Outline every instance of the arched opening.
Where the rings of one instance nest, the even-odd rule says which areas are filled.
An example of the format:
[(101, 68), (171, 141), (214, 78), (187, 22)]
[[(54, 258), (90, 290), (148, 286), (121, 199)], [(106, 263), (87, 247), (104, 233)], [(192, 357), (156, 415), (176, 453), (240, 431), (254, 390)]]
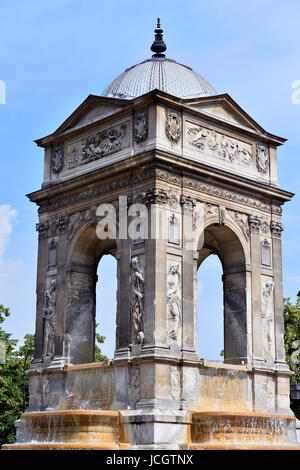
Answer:
[[(96, 297), (98, 291), (99, 303), (99, 313), (102, 312), (103, 320), (107, 317), (108, 312), (106, 311), (105, 298), (107, 292), (105, 288), (108, 284), (108, 279), (115, 269), (109, 274), (105, 272), (105, 265), (107, 268), (107, 259), (116, 256), (116, 241), (110, 239), (102, 240), (98, 238), (95, 226), (89, 226), (83, 231), (74, 244), (71, 256), (68, 280), (67, 297), (67, 324), (66, 326), (70, 361), (75, 364), (94, 362), (95, 358), (95, 338), (96, 332), (95, 327), (98, 317), (96, 318), (96, 310), (97, 306)], [(114, 331), (112, 331), (112, 321), (110, 317), (107, 331), (109, 338), (107, 337), (108, 342), (114, 350), (116, 329), (115, 313), (114, 316)], [(99, 268), (100, 282), (97, 289), (97, 277), (98, 264)], [(104, 289), (100, 289), (103, 282), (105, 282)], [(105, 336), (104, 331), (99, 330), (100, 334)], [(111, 286), (108, 291), (112, 294), (113, 290)], [(114, 289), (114, 295), (116, 299), (116, 289)], [(102, 323), (99, 314), (99, 323)]]
[(217, 361), (223, 361), (224, 351), (224, 329), (223, 294), (223, 285), (222, 278), (223, 272), (222, 265), (217, 255), (211, 255), (204, 260), (197, 274), (197, 286), (198, 296), (197, 300), (198, 322), (198, 349), (199, 357)]
[(114, 357), (116, 332), (116, 316), (117, 300), (116, 296), (117, 292), (117, 261), (114, 256), (109, 254), (107, 255), (103, 255), (99, 262), (97, 272), (96, 299), (96, 333), (105, 337), (104, 343), (98, 344), (96, 340), (96, 343), (101, 350), (101, 355), (111, 358)]
[[(244, 250), (241, 242), (239, 238), (233, 230), (227, 226), (218, 224), (212, 224), (205, 228), (202, 246), (198, 246), (198, 270), (202, 270), (212, 257), (209, 255), (217, 255), (221, 263), (222, 268), (223, 316), (221, 311), (217, 312), (218, 318), (216, 323), (220, 325), (220, 318), (223, 318), (224, 346), (224, 362), (231, 363), (243, 363), (247, 362), (247, 353), (248, 349), (247, 338), (247, 313), (246, 309), (247, 305), (246, 292), (246, 267)], [(207, 306), (201, 302), (201, 292), (198, 297), (199, 301), (197, 304), (198, 314), (198, 329), (204, 331), (206, 338), (210, 338), (213, 344), (214, 338), (220, 338), (220, 331), (218, 335), (211, 325), (213, 322), (211, 316), (211, 312), (207, 311)], [(202, 347), (201, 340), (199, 340), (199, 352), (201, 353)], [(218, 306), (218, 298), (210, 301), (211, 306), (216, 300)], [(211, 327), (211, 331), (208, 331), (208, 324)], [(206, 277), (205, 284), (210, 280)], [(220, 298), (220, 291), (218, 288), (218, 295)], [(215, 265), (215, 275), (217, 272)]]

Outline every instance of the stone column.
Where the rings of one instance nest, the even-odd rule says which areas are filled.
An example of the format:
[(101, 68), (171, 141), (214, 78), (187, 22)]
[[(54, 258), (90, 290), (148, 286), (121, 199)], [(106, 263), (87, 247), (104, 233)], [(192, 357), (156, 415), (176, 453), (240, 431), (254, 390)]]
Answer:
[(183, 357), (187, 357), (198, 358), (197, 345), (197, 335), (195, 331), (197, 332), (197, 306), (194, 301), (195, 289), (195, 282), (197, 282), (197, 259), (195, 259), (194, 245), (193, 240), (191, 237), (193, 233), (193, 210), (196, 204), (195, 200), (189, 196), (182, 195), (181, 199), (183, 223), (182, 271), (182, 353)]
[(144, 354), (153, 354), (164, 355), (168, 353), (167, 337), (166, 330), (166, 272), (167, 240), (164, 231), (164, 223), (166, 222), (167, 212), (166, 205), (168, 201), (168, 195), (167, 191), (157, 188), (153, 188), (147, 191), (145, 201), (148, 207), (149, 227), (149, 237), (145, 242), (145, 311), (144, 315), (145, 319), (145, 340), (143, 350)]
[(259, 367), (263, 362), (263, 352), (262, 329), (261, 300), (261, 256), (260, 233), (260, 227), (262, 223), (261, 217), (254, 215), (250, 215), (249, 218), (250, 240), (251, 246), (251, 254), (252, 274), (251, 278), (252, 318), (252, 337), (253, 365)]
[(49, 224), (48, 222), (45, 222), (37, 224), (37, 231), (39, 232), (38, 251), (37, 271), (36, 290), (36, 315), (35, 338), (35, 344), (33, 365), (36, 363), (41, 363), (43, 360), (43, 331), (44, 323), (43, 314), (44, 296), (46, 281), (47, 264), (48, 252), (48, 241), (47, 237)]
[(129, 353), (129, 346), (131, 342), (131, 327), (130, 304), (129, 291), (130, 293), (130, 272), (131, 250), (130, 240), (126, 239), (120, 239), (120, 248), (117, 254), (118, 263), (117, 270), (118, 283), (117, 292), (116, 338), (116, 347), (115, 358), (128, 357)]
[(275, 335), (274, 339), (275, 343), (275, 362), (284, 369), (288, 368), (285, 361), (284, 338), (284, 330), (283, 307), (282, 278), (282, 260), (281, 237), (281, 233), (283, 230), (283, 225), (279, 222), (272, 221), (270, 226), (272, 237), (273, 268), (274, 282), (274, 317)]

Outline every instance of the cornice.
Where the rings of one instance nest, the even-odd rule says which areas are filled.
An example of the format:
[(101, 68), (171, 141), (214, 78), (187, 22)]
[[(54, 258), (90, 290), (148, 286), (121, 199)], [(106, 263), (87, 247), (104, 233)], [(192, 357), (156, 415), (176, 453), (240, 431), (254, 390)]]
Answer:
[[(290, 200), (294, 194), (276, 187), (251, 180), (244, 177), (235, 175), (227, 171), (214, 168), (199, 162), (194, 162), (174, 154), (155, 149), (151, 151), (142, 153), (103, 168), (89, 172), (38, 190), (27, 195), (30, 200), (41, 206), (54, 204), (58, 201), (65, 201), (69, 198), (80, 198), (80, 194), (84, 193), (89, 199), (97, 187), (100, 194), (104, 194), (105, 190), (110, 193), (121, 188), (129, 187), (133, 184), (141, 184), (150, 177), (162, 179), (156, 176), (155, 171), (163, 170), (171, 175), (177, 175), (178, 181), (173, 179), (170, 183), (181, 186), (184, 178), (202, 182), (207, 185), (215, 185), (224, 190), (223, 196), (226, 197), (226, 192), (241, 193), (246, 196), (254, 198), (279, 206)], [(102, 186), (104, 192), (100, 191)]]
[[(165, 105), (193, 115), (201, 119), (218, 125), (241, 134), (257, 138), (263, 142), (270, 143), (276, 146), (282, 145), (287, 140), (278, 136), (271, 134), (266, 131), (257, 123), (227, 94), (216, 95), (211, 97), (198, 98), (193, 100), (184, 100), (168, 94), (159, 90), (154, 90), (146, 94), (131, 100), (119, 100), (114, 98), (110, 98), (91, 95), (85, 100), (55, 132), (49, 135), (35, 141), (38, 146), (45, 148), (52, 144), (57, 144), (69, 138), (95, 128), (130, 114), (134, 111), (143, 107), (160, 103)], [(191, 107), (189, 104), (194, 103), (223, 103), (242, 118), (256, 128), (252, 129), (228, 121), (220, 117), (211, 115)], [(86, 124), (78, 128), (68, 128), (75, 119), (79, 119), (83, 112), (88, 110), (94, 103), (116, 104), (122, 106), (123, 109), (102, 118)]]

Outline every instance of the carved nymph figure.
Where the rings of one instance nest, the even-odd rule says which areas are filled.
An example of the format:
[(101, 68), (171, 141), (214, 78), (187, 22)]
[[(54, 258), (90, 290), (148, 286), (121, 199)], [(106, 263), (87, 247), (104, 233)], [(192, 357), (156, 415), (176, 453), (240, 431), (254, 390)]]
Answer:
[(179, 322), (181, 314), (181, 283), (180, 264), (177, 262), (171, 264), (168, 273), (167, 283), (168, 287), (167, 296), (167, 303), (168, 325), (168, 337), (174, 341), (178, 340), (178, 330)]
[(273, 295), (274, 281), (267, 281), (264, 285), (262, 291), (262, 308), (263, 330), (265, 345), (264, 349), (265, 351), (265, 359), (271, 359), (273, 336)]
[(131, 306), (131, 312), (134, 330), (135, 339), (135, 343), (143, 344), (144, 338), (144, 327), (143, 323), (144, 307), (144, 278), (143, 271), (140, 265), (140, 261), (138, 256), (131, 259), (131, 300), (130, 298)]
[(53, 357), (54, 353), (55, 324), (55, 320), (56, 296), (56, 280), (53, 279), (50, 284), (50, 288), (45, 290), (44, 297), (43, 315), (44, 321), (44, 357)]

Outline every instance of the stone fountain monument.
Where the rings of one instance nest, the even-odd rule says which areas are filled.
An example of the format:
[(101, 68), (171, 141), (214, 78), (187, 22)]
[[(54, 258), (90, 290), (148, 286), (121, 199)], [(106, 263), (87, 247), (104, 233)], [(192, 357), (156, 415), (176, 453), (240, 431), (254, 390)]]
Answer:
[[(28, 197), (39, 206), (38, 236), (37, 305), (34, 359), (29, 372), (30, 396), (29, 407), (17, 423), (17, 443), (5, 449), (279, 449), (296, 448), (295, 418), (289, 407), (289, 381), (291, 373), (285, 361), (282, 295), (281, 240), (281, 206), (294, 195), (280, 188), (277, 179), (276, 150), (286, 140), (266, 131), (227, 94), (218, 94), (207, 81), (188, 67), (166, 58), (162, 30), (158, 22), (151, 58), (128, 69), (113, 81), (100, 96), (90, 95), (54, 133), (36, 141), (45, 150), (43, 187)], [(224, 362), (214, 362), (197, 357), (197, 315), (210, 315), (204, 311), (197, 312), (197, 271), (210, 253), (220, 257), (223, 269), (224, 315)], [(117, 259), (117, 279), (116, 346), (114, 358), (101, 363), (94, 362), (95, 336), (95, 291), (99, 259), (108, 252)], [(140, 236), (129, 236), (134, 227)]]

